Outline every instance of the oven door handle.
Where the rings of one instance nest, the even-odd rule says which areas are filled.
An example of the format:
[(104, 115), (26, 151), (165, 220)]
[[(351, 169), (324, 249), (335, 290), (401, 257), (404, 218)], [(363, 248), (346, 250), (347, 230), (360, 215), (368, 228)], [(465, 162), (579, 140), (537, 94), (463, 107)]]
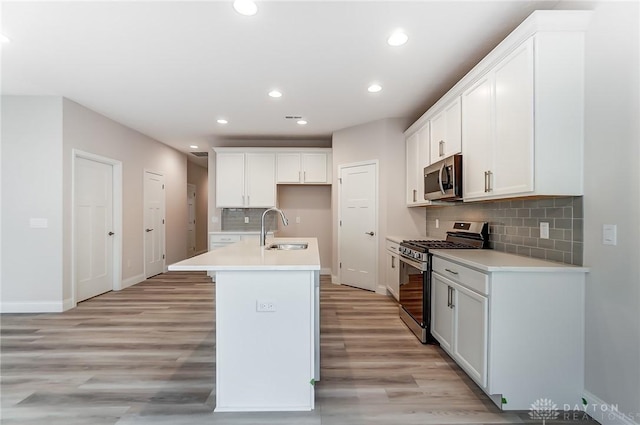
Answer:
[(416, 261), (407, 257), (401, 256), (400, 255), (399, 259), (401, 263), (403, 262), (409, 265), (410, 266), (415, 268), (421, 271), (426, 271), (426, 265), (425, 265), (421, 262)]

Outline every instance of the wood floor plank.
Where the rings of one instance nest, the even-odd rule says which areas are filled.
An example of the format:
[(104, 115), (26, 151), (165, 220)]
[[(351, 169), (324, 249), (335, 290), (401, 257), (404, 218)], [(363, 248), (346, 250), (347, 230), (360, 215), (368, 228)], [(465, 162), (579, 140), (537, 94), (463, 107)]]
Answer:
[[(312, 412), (212, 413), (215, 406), (215, 287), (204, 273), (172, 272), (157, 276), (119, 292), (111, 292), (81, 303), (73, 310), (56, 314), (5, 314), (0, 317), (1, 402), (0, 420), (3, 425), (164, 425), (236, 424), (323, 425), (387, 424), (392, 425), (541, 423), (529, 419), (526, 412), (502, 413), (438, 346), (422, 345), (399, 319), (397, 304), (388, 297), (344, 286), (333, 285), (324, 276), (321, 285), (321, 381), (316, 384), (316, 410)], [(585, 420), (564, 423), (580, 424), (595, 423)]]

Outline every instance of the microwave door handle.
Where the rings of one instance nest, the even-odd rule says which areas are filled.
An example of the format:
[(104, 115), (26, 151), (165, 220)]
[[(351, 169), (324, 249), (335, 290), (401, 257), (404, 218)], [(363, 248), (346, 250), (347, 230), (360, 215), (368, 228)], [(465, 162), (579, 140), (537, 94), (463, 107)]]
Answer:
[(445, 168), (445, 164), (444, 161), (440, 169), (439, 174), (438, 181), (441, 192), (444, 196), (445, 192), (444, 187), (442, 182), (443, 178), (443, 172)]

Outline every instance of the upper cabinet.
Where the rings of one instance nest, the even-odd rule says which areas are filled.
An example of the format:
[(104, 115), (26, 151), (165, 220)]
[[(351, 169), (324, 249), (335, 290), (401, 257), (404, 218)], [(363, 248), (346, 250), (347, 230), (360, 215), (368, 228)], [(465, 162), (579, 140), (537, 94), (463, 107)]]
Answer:
[(424, 196), (424, 178), (423, 171), (426, 166), (430, 164), (429, 153), (429, 122), (419, 129), (414, 133), (407, 137), (405, 142), (406, 148), (406, 178), (407, 183), (406, 202), (408, 207), (429, 205), (432, 201), (425, 201)]
[(216, 160), (216, 208), (266, 208), (275, 206), (276, 202), (275, 169), (275, 153), (259, 152), (217, 151)]
[(529, 196), (578, 196), (583, 194), (584, 62), (584, 32), (592, 15), (590, 11), (554, 11), (535, 11), (405, 132), (407, 143), (407, 202), (410, 207), (420, 203), (410, 203), (416, 182), (413, 156), (418, 155), (414, 137), (426, 124), (430, 124), (430, 163), (461, 151), (463, 156), (463, 201), (499, 199)]
[(460, 97), (456, 97), (439, 112), (434, 115), (430, 120), (430, 162), (434, 163), (447, 157), (461, 152), (461, 112)]
[(282, 152), (277, 152), (277, 175), (276, 182), (279, 184), (330, 184), (332, 171), (331, 166), (331, 154), (330, 149), (319, 150)]

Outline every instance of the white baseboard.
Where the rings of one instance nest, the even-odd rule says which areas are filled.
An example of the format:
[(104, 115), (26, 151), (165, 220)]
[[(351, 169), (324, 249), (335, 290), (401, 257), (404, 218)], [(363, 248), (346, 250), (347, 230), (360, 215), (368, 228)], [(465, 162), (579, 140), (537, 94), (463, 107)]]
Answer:
[(140, 274), (123, 280), (120, 289), (124, 289), (128, 287), (132, 286), (145, 280), (146, 280), (146, 278), (144, 274)]
[(64, 300), (63, 301), (63, 311), (66, 311), (76, 307), (77, 304), (73, 302), (73, 299), (69, 298)]
[(57, 302), (36, 301), (32, 302), (3, 302), (0, 306), (0, 313), (55, 313), (64, 311), (64, 302)]
[(322, 275), (331, 275), (331, 269), (329, 268), (321, 268), (320, 273)]
[(591, 393), (585, 390), (584, 393), (584, 397), (587, 401), (586, 413), (596, 421), (603, 425), (640, 425), (640, 423), (633, 420), (640, 420), (640, 412), (620, 412), (615, 404), (607, 403)]

